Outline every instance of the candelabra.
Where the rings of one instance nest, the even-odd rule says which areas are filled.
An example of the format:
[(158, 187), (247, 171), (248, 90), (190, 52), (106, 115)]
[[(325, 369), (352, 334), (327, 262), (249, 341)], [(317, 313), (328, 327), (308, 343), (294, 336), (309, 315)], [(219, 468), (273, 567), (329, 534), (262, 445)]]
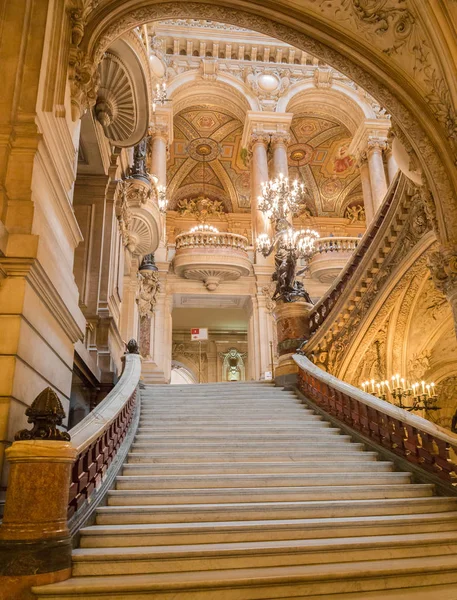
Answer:
[(312, 304), (311, 299), (301, 282), (296, 281), (296, 277), (304, 273), (307, 269), (307, 263), (301, 271), (296, 271), (297, 261), (300, 257), (307, 262), (313, 252), (314, 243), (319, 237), (318, 233), (310, 229), (294, 230), (288, 219), (292, 216), (298, 214), (305, 204), (305, 188), (303, 183), (299, 184), (297, 180), (291, 183), (288, 178), (280, 174), (277, 178), (262, 184), (262, 195), (258, 199), (258, 208), (267, 215), (274, 225), (275, 235), (272, 240), (266, 233), (260, 234), (256, 241), (257, 250), (266, 258), (276, 249), (275, 262), (275, 271), (271, 279), (276, 282), (276, 288), (272, 299), (292, 302), (301, 298)]
[(437, 405), (438, 399), (434, 382), (429, 384), (424, 381), (412, 383), (396, 374), (392, 376), (390, 383), (388, 380), (377, 382), (374, 380), (366, 381), (361, 384), (363, 390), (383, 400), (389, 401), (400, 408), (413, 412), (422, 410), (426, 411), (435, 411), (440, 409)]
[(166, 83), (164, 81), (161, 86), (158, 82), (153, 93), (152, 102), (153, 113), (155, 113), (158, 104), (163, 106), (165, 103), (171, 101), (167, 97)]
[(162, 185), (158, 185), (160, 186), (157, 186), (157, 198), (159, 210), (162, 213), (166, 213), (167, 208), (168, 204), (168, 200), (166, 194), (166, 187)]
[(273, 296), (274, 300), (282, 299), (286, 303), (302, 298), (312, 304), (311, 298), (301, 282), (295, 280), (296, 276), (303, 274), (307, 269), (307, 265), (296, 273), (297, 260), (301, 258), (307, 261), (313, 253), (314, 242), (319, 238), (319, 234), (315, 231), (309, 229), (295, 230), (291, 227), (277, 231), (272, 241), (267, 234), (260, 234), (257, 239), (257, 250), (267, 257), (276, 249), (275, 262), (275, 272), (271, 278), (277, 283)]

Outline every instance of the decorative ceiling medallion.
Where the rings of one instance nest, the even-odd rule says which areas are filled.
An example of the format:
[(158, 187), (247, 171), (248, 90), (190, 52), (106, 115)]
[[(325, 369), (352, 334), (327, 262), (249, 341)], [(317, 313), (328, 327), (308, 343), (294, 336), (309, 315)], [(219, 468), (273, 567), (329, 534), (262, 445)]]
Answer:
[(310, 145), (304, 144), (296, 144), (289, 146), (289, 165), (294, 166), (304, 166), (310, 163), (313, 158), (314, 150)]
[(187, 147), (187, 151), (190, 157), (196, 161), (201, 162), (209, 162), (215, 160), (219, 156), (221, 149), (218, 143), (213, 140), (209, 138), (198, 138), (191, 141)]

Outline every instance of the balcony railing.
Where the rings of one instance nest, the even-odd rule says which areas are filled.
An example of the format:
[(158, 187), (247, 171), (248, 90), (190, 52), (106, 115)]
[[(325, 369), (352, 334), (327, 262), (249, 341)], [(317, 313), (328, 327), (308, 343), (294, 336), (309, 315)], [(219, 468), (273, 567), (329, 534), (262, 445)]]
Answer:
[(248, 242), (247, 238), (241, 235), (227, 232), (189, 232), (180, 234), (176, 238), (176, 250), (184, 248), (192, 248), (205, 246), (222, 247), (229, 247), (246, 251), (248, 246)]
[(315, 254), (323, 254), (332, 252), (346, 253), (355, 251), (359, 243), (361, 238), (351, 237), (325, 237), (318, 239), (315, 243)]

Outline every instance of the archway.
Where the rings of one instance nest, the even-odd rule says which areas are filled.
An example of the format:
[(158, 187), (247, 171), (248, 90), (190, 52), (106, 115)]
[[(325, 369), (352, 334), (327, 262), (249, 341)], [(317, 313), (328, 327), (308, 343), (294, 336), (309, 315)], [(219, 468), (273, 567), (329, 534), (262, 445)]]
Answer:
[[(455, 134), (456, 120), (445, 78), (442, 73), (445, 69), (436, 53), (430, 52), (427, 61), (434, 61), (432, 66), (422, 65), (421, 73), (427, 67), (432, 74), (422, 87), (428, 87), (430, 94), (420, 92), (413, 76), (418, 66), (403, 64), (398, 55), (415, 39), (422, 36), (426, 42), (431, 33), (423, 29), (409, 9), (386, 8), (382, 13), (375, 8), (371, 19), (365, 10), (356, 10), (352, 3), (334, 2), (306, 2), (301, 9), (291, 8), (286, 1), (270, 3), (224, 1), (217, 4), (181, 1), (165, 2), (150, 0), (114, 0), (92, 11), (87, 21), (85, 33), (79, 47), (87, 58), (86, 65), (93, 61), (97, 64), (108, 45), (129, 29), (145, 23), (166, 18), (199, 18), (231, 24), (266, 34), (307, 51), (345, 74), (371, 94), (391, 113), (401, 136), (417, 156), (436, 204), (438, 237), (443, 245), (457, 241), (457, 218), (453, 197), (457, 181), (451, 148)], [(328, 18), (340, 11), (338, 26), (330, 27)], [(440, 88), (438, 101), (432, 94), (438, 84)], [(345, 30), (341, 23), (352, 23), (352, 29), (347, 25)]]

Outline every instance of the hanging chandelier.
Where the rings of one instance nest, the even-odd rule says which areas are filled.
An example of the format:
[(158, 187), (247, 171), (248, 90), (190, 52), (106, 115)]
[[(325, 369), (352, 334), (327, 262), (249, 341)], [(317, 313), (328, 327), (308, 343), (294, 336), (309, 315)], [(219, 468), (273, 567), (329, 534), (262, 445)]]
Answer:
[(291, 227), (278, 232), (273, 240), (266, 234), (260, 234), (257, 239), (257, 250), (267, 257), (273, 250), (276, 247), (281, 250), (294, 254), (296, 259), (300, 258), (305, 260), (310, 258), (314, 251), (314, 244), (320, 236), (316, 231), (308, 229), (295, 230)]
[(362, 390), (375, 396), (383, 400), (388, 401), (398, 407), (411, 412), (420, 411), (435, 411), (441, 408), (437, 406), (438, 398), (436, 391), (436, 387), (434, 383), (428, 383), (424, 381), (412, 383), (398, 374), (392, 376), (390, 380), (379, 381), (371, 380), (361, 383)]
[(271, 221), (280, 226), (285, 224), (289, 215), (294, 216), (299, 214), (303, 208), (306, 199), (305, 186), (297, 180), (290, 182), (288, 177), (284, 177), (282, 173), (276, 178), (262, 184), (262, 195), (258, 197), (258, 208), (267, 215)]

